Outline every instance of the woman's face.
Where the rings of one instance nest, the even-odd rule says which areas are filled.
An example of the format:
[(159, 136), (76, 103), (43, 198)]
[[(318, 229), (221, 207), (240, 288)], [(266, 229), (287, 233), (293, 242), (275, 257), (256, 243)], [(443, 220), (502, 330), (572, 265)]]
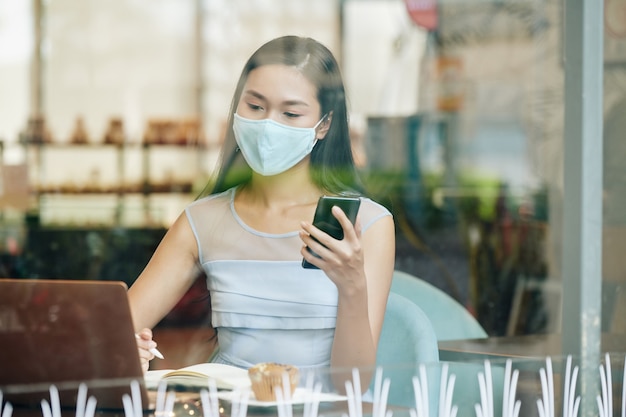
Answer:
[(304, 127), (309, 128), (315, 126), (321, 117), (321, 109), (317, 97), (317, 88), (300, 72), (294, 67), (279, 64), (275, 65), (264, 65), (251, 71), (245, 84), (237, 108), (237, 114), (245, 118), (256, 120), (269, 118), (279, 123), (295, 127)]

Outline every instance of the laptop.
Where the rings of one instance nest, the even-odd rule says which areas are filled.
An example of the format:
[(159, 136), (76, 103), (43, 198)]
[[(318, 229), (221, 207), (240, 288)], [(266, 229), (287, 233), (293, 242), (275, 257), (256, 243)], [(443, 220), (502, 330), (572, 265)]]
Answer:
[(97, 409), (123, 410), (122, 395), (131, 392), (130, 384), (133, 379), (141, 384), (142, 407), (149, 410), (148, 398), (144, 383), (127, 295), (127, 286), (123, 282), (97, 281), (25, 279), (0, 279), (0, 385), (5, 401), (9, 401), (15, 408), (40, 408), (41, 399), (50, 400), (49, 388), (52, 383), (58, 387), (62, 407), (75, 408), (78, 386), (83, 381), (88, 387), (87, 395), (97, 398)]

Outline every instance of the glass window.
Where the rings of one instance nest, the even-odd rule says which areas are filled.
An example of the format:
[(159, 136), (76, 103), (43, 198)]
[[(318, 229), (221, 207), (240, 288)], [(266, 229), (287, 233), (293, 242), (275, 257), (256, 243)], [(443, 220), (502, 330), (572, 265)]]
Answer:
[[(0, 133), (3, 171), (0, 192), (0, 275), (29, 278), (120, 280), (133, 284), (168, 227), (200, 191), (215, 169), (235, 82), (248, 55), (267, 40), (287, 33), (316, 38), (330, 48), (340, 61), (348, 93), (353, 152), (370, 196), (392, 210), (396, 224), (396, 290), (423, 306), (433, 322), (444, 353), (454, 352), (456, 339), (533, 337), (533, 348), (550, 353), (564, 321), (562, 304), (579, 301), (563, 299), (564, 265), (573, 260), (563, 259), (563, 210), (572, 203), (564, 198), (565, 93), (563, 0), (479, 1), (440, 0), (436, 2), (403, 0), (160, 0), (91, 2), (87, 1), (0, 2)], [(605, 0), (603, 96), (603, 166), (602, 319), (603, 347), (623, 350), (614, 340), (626, 331), (626, 267), (621, 247), (626, 234), (626, 177), (624, 169), (626, 118), (626, 3), (622, 0)], [(185, 326), (184, 337), (194, 341), (195, 331), (209, 323), (206, 287), (202, 276), (155, 331), (175, 342)], [(171, 366), (181, 367), (198, 358), (184, 348)], [(16, 184), (22, 184), (19, 208), (12, 203)], [(466, 326), (450, 326), (450, 320), (465, 320)]]

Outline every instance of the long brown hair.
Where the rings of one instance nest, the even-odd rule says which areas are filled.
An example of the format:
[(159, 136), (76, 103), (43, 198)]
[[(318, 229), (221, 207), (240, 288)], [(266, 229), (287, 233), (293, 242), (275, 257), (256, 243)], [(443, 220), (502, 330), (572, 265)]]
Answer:
[(332, 53), (325, 46), (310, 38), (286, 36), (269, 41), (258, 49), (249, 59), (243, 69), (236, 87), (230, 109), (225, 138), (220, 159), (218, 174), (215, 180), (209, 183), (200, 196), (221, 192), (237, 185), (246, 183), (250, 180), (252, 171), (238, 150), (233, 131), (233, 116), (236, 111), (242, 92), (251, 71), (263, 65), (281, 64), (295, 67), (311, 82), (317, 87), (317, 98), (320, 104), (322, 114), (332, 114), (331, 124), (324, 140), (317, 142), (311, 153), (310, 166), (312, 180), (318, 187), (332, 194), (359, 194), (362, 189), (354, 163), (350, 142), (345, 89), (338, 64)]

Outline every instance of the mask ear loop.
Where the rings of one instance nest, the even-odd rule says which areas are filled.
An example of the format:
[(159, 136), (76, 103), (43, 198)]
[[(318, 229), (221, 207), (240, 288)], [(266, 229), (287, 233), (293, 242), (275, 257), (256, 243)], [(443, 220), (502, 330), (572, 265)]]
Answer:
[(316, 124), (313, 128), (316, 132), (314, 145), (316, 144), (319, 139), (318, 137), (317, 139), (317, 131), (316, 131), (319, 126), (328, 119), (328, 113), (326, 113)]

